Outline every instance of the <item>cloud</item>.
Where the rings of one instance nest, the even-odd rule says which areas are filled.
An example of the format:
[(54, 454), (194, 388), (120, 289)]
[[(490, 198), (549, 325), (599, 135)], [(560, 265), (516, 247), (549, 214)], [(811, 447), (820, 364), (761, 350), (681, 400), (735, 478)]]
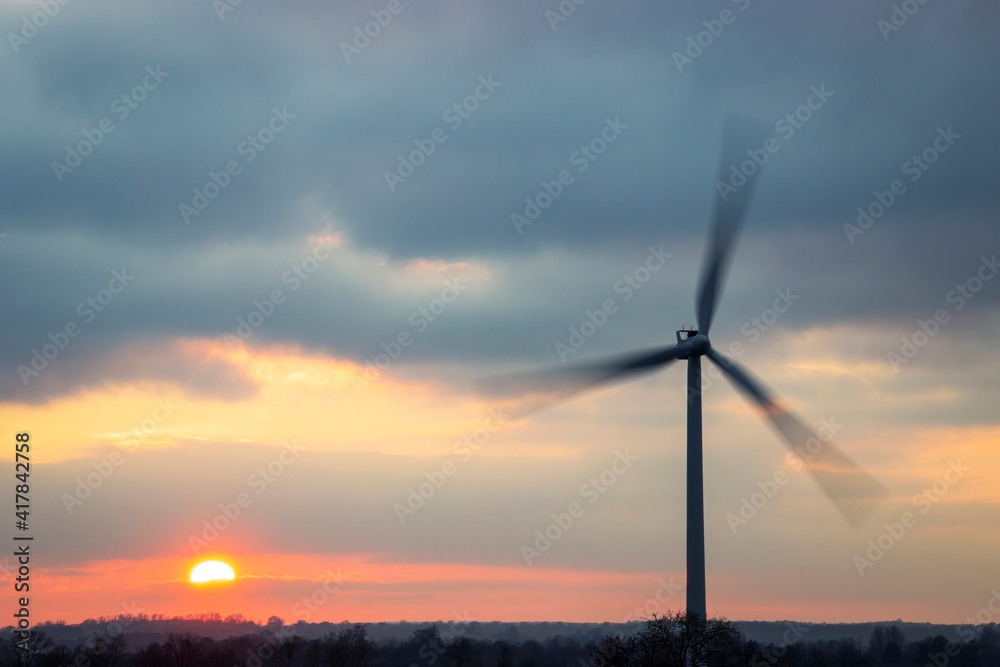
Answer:
[[(310, 464), (295, 466), (224, 539), (272, 550), (277, 539), (309, 553), (351, 550), (409, 562), (519, 564), (519, 547), (567, 505), (618, 445), (643, 447), (644, 461), (540, 561), (540, 567), (650, 571), (680, 559), (683, 451), (648, 444), (683, 439), (683, 374), (676, 370), (630, 387), (592, 395), (495, 437), (507, 448), (468, 469), (405, 527), (391, 509), (486, 411), (468, 381), (495, 372), (562, 363), (558, 345), (579, 342), (565, 358), (576, 362), (673, 341), (675, 329), (694, 324), (694, 295), (712, 214), (724, 120), (730, 112), (761, 119), (774, 135), (712, 334), (717, 349), (732, 351), (812, 420), (832, 415), (845, 422), (845, 447), (889, 477), (902, 498), (943, 452), (980, 451), (979, 430), (995, 425), (995, 340), (1000, 283), (980, 273), (996, 254), (997, 95), (996, 8), (973, 0), (926, 5), (890, 34), (879, 28), (892, 9), (863, 2), (778, 7), (742, 0), (709, 6), (662, 3), (585, 3), (554, 23), (555, 2), (403, 2), (402, 11), (359, 43), (376, 6), (358, 3), (242, 4), (220, 17), (209, 2), (123, 8), (112, 2), (70, 3), (31, 32), (35, 4), (4, 3), (0, 21), (23, 39), (0, 64), (9, 127), (0, 139), (4, 211), (0, 240), (0, 407), (13, 423), (47, 424), (52, 560), (70, 569), (82, 559), (140, 558), (175, 549), (291, 437), (306, 442)], [(741, 469), (708, 466), (722, 495), (708, 503), (719, 517), (780, 463), (783, 450), (725, 383), (706, 386), (706, 433)], [(803, 481), (757, 530), (742, 565), (720, 554), (728, 575), (766, 578), (781, 569), (766, 547), (807, 548), (785, 526), (813, 526), (815, 516), (836, 516)], [(71, 517), (57, 499), (168, 397), (184, 401), (184, 412), (156, 427), (98, 494)], [(961, 504), (980, 524), (993, 496), (981, 489)], [(929, 433), (943, 435), (926, 460), (908, 457), (908, 446)], [(843, 554), (810, 553), (813, 562), (836, 569)], [(723, 544), (730, 531), (720, 519), (712, 538)], [(654, 272), (647, 263), (656, 252), (667, 257)], [(136, 541), (151, 524), (163, 530)]]

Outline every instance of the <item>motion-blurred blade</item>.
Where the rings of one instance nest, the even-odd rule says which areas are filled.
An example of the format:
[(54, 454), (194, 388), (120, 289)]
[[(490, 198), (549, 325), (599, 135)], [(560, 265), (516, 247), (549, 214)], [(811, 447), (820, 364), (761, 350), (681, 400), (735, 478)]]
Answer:
[(502, 399), (519, 399), (514, 410), (515, 416), (519, 417), (562, 400), (591, 388), (626, 380), (637, 375), (654, 371), (667, 365), (686, 353), (690, 346), (683, 344), (633, 354), (603, 363), (571, 365), (566, 367), (532, 372), (502, 375), (483, 379), (476, 384), (480, 394)]
[(716, 193), (710, 241), (707, 246), (698, 288), (697, 307), (698, 328), (701, 333), (708, 334), (715, 314), (740, 227), (763, 164), (769, 154), (764, 148), (764, 144), (769, 135), (765, 126), (757, 121), (731, 116), (726, 121), (720, 170), (715, 189)]
[(885, 489), (874, 479), (831, 443), (809, 428), (788, 410), (776, 402), (757, 380), (751, 377), (747, 371), (714, 350), (710, 350), (707, 354), (722, 370), (727, 377), (753, 401), (782, 436), (792, 451), (802, 459), (805, 468), (812, 474), (822, 489), (853, 528), (859, 528), (887, 496)]

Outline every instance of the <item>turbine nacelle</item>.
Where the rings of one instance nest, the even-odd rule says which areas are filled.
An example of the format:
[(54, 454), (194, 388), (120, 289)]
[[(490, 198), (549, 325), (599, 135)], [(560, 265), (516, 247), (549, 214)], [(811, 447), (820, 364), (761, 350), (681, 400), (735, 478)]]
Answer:
[(684, 329), (676, 331), (678, 344), (684, 348), (684, 355), (678, 358), (684, 359), (693, 356), (702, 356), (708, 353), (711, 348), (710, 340), (706, 334), (700, 333), (696, 330), (691, 330)]

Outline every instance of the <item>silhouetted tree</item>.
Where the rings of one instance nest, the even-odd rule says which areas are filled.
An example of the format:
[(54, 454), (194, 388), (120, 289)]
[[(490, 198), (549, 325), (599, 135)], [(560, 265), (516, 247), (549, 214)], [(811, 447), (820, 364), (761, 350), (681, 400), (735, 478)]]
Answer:
[(123, 633), (111, 634), (100, 632), (95, 636), (88, 646), (81, 649), (81, 653), (87, 667), (116, 667), (122, 659), (128, 647), (128, 642)]
[(931, 656), (938, 654), (947, 655), (946, 650), (950, 641), (942, 635), (937, 636), (924, 638), (915, 643), (915, 659), (919, 661), (921, 665), (930, 662), (932, 665)]
[(11, 663), (17, 667), (31, 667), (39, 662), (43, 654), (54, 645), (54, 640), (45, 632), (45, 630), (31, 630), (27, 639), (22, 642), (17, 634), (13, 634), (7, 648), (7, 652)]
[(135, 661), (137, 665), (142, 665), (142, 667), (169, 667), (169, 663), (166, 652), (161, 644), (157, 642), (153, 642), (136, 651)]
[(519, 667), (538, 667), (544, 660), (544, 647), (536, 640), (530, 639), (523, 642), (517, 651)]
[(417, 657), (416, 663), (422, 666), (426, 665), (430, 667), (438, 663), (446, 650), (437, 625), (434, 624), (426, 628), (416, 629), (408, 641), (406, 647), (410, 652), (414, 652)]
[(905, 639), (904, 634), (898, 626), (891, 625), (886, 628), (886, 646), (882, 656), (882, 662), (891, 665), (900, 663), (902, 660), (902, 651), (905, 644)]
[(241, 660), (245, 657), (245, 653), (241, 655), (239, 643), (233, 640), (237, 638), (228, 638), (221, 641), (208, 643), (203, 643), (200, 647), (200, 652), (202, 656), (200, 664), (206, 667), (233, 667), (233, 665), (241, 665), (246, 663)]
[(755, 651), (750, 651), (750, 666), (755, 667), (796, 667), (803, 663), (801, 657), (804, 648), (798, 644), (771, 643), (762, 647), (758, 646)]
[(323, 648), (320, 642), (310, 641), (306, 648), (304, 658), (304, 663), (305, 667), (318, 667), (322, 664), (323, 652)]
[(620, 635), (613, 635), (604, 638), (592, 650), (591, 657), (594, 667), (631, 667), (634, 663), (633, 658), (637, 643), (634, 637), (625, 638)]
[(367, 631), (365, 627), (359, 624), (350, 629), (341, 631), (335, 638), (332, 634), (325, 640), (321, 656), (321, 664), (336, 667), (368, 667), (378, 654), (377, 646), (367, 638)]
[(494, 643), (495, 658), (496, 656), (497, 667), (512, 667), (515, 653), (513, 648), (509, 642), (501, 640)]
[(172, 632), (168, 634), (167, 639), (163, 646), (164, 655), (170, 667), (190, 667), (198, 664), (202, 656), (200, 638), (192, 633), (176, 633)]
[(277, 647), (274, 663), (277, 667), (293, 667), (295, 657), (300, 647), (303, 638), (298, 636), (291, 636), (283, 639)]
[(902, 645), (894, 641), (888, 643), (885, 648), (882, 655), (881, 662), (886, 665), (895, 665), (902, 662)]
[(594, 663), (602, 667), (736, 667), (749, 658), (741, 635), (734, 624), (723, 619), (704, 619), (699, 615), (680, 612), (669, 612), (663, 616), (655, 615), (646, 621), (646, 628), (636, 635), (626, 638), (607, 638), (596, 647), (592, 655)]
[(979, 636), (970, 642), (970, 648), (974, 648), (976, 652), (975, 659), (978, 660), (978, 664), (987, 665), (1000, 665), (1000, 631), (995, 624), (981, 626)]
[(480, 661), (479, 652), (471, 640), (466, 637), (458, 637), (446, 646), (444, 655), (445, 663), (449, 667), (475, 667)]
[(889, 626), (877, 625), (873, 629), (869, 639), (866, 654), (874, 664), (894, 665), (899, 663), (902, 658), (902, 648), (904, 641), (904, 636), (901, 629), (896, 625)]
[[(73, 665), (82, 664), (83, 657), (79, 648), (75, 651), (63, 645), (57, 645), (39, 658), (36, 663), (41, 667), (65, 667), (68, 665)], [(3, 665), (13, 664), (5, 661)], [(77, 655), (81, 656), (80, 662), (77, 659)]]
[(862, 649), (860, 640), (846, 638), (840, 640), (833, 651), (832, 659), (830, 661), (831, 667), (866, 667), (872, 664), (870, 659)]
[(886, 626), (880, 625), (876, 625), (873, 629), (868, 641), (868, 648), (867, 653), (874, 661), (881, 662), (888, 644), (886, 633)]

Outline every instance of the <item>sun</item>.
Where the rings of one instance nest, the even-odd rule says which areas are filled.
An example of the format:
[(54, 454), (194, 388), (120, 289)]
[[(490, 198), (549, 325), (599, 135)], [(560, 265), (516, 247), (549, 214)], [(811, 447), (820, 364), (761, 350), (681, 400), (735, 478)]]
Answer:
[(200, 563), (192, 569), (190, 576), (190, 582), (195, 583), (202, 583), (216, 581), (230, 581), (235, 579), (235, 574), (233, 569), (227, 564), (220, 561), (212, 560)]

